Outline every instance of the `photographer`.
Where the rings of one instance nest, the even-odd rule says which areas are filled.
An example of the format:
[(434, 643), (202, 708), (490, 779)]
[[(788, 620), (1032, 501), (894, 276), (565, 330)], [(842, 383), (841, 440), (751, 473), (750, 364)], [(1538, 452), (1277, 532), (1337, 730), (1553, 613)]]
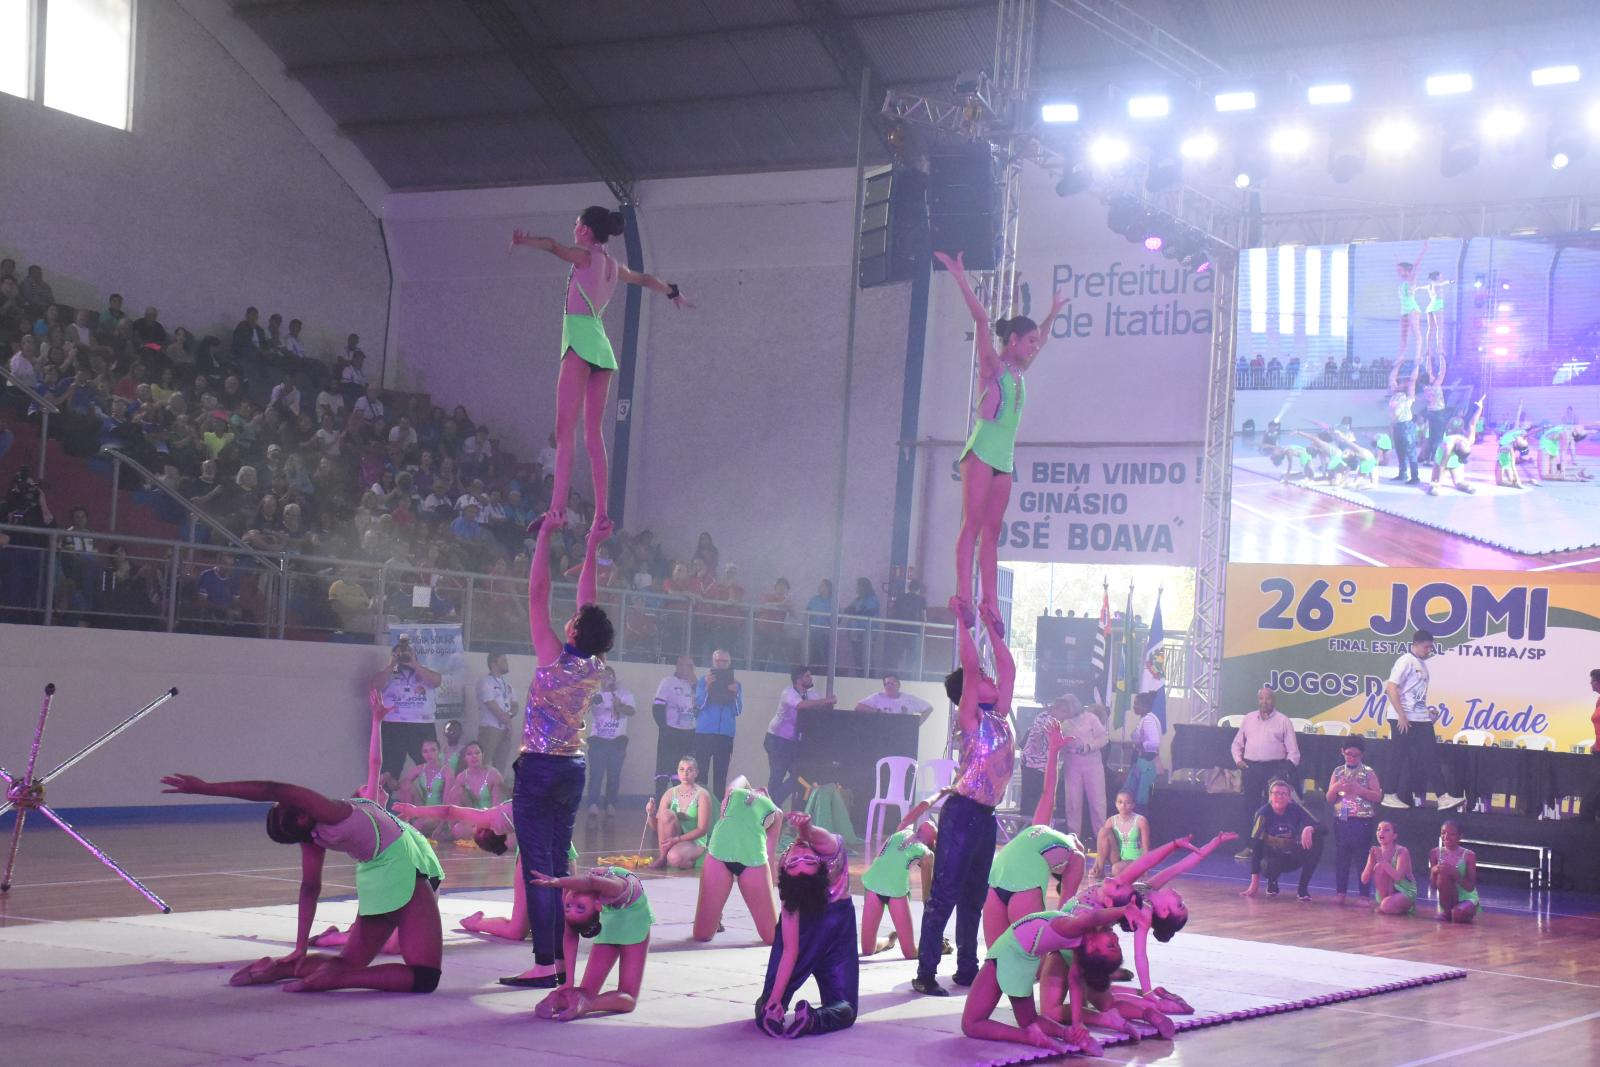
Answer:
[[(0, 616), (11, 622), (38, 622), (34, 616), (42, 610), (43, 575), (48, 539), (42, 534), (11, 533), (8, 540), (0, 539), (0, 604), (4, 604), (5, 610)], [(0, 518), (7, 524), (51, 529), (55, 522), (45, 497), (43, 485), (35, 480), (25, 467), (17, 471), (6, 497)]]
[(379, 694), (384, 705), (390, 709), (381, 723), (381, 738), (383, 753), (382, 771), (386, 778), (398, 781), (408, 754), (417, 765), (423, 762), (421, 745), (424, 741), (437, 740), (435, 692), (442, 682), (442, 675), (418, 663), (408, 636), (402, 635), (393, 648), (390, 660), (371, 680), (371, 689)]
[(712, 670), (696, 683), (696, 753), (703, 779), (719, 798), (725, 794), (737, 719), (742, 712), (742, 684), (735, 679), (729, 651), (718, 649), (712, 655)]

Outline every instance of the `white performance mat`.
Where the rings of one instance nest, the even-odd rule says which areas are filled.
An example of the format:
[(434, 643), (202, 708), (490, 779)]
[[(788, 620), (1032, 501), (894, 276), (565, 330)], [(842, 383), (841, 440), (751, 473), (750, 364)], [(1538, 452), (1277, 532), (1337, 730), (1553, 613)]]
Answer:
[[(545, 991), (502, 988), (494, 980), (531, 964), (530, 946), (477, 940), (453, 928), (460, 917), (477, 910), (506, 914), (509, 893), (448, 894), (440, 901), (447, 927), (441, 988), (429, 996), (366, 993), (288, 994), (271, 987), (230, 989), (226, 978), (242, 961), (285, 952), (293, 940), (294, 905), (22, 926), (0, 930), (0, 1003), (5, 1011), (5, 1053), (16, 1061), (162, 1067), (237, 1062), (302, 1065), (486, 1063), (538, 1052), (541, 1063), (648, 1064), (687, 1054), (697, 1062), (733, 1065), (824, 1056), (829, 1064), (916, 1064), (948, 1067), (1052, 1058), (1023, 1046), (975, 1041), (960, 1035), (961, 996), (928, 999), (909, 992), (915, 965), (888, 953), (861, 964), (859, 1021), (848, 1031), (789, 1043), (765, 1037), (752, 1022), (768, 956), (736, 895), (724, 916), (727, 930), (708, 946), (688, 940), (697, 883), (688, 877), (647, 882), (657, 922), (639, 1008), (632, 1015), (558, 1023), (533, 1019), (530, 1011)], [(1463, 971), (1417, 963), (1184, 933), (1153, 951), (1155, 980), (1187, 997), (1198, 1012), (1178, 1024), (1186, 1030), (1370, 995), (1466, 975)], [(320, 907), (317, 927), (354, 918), (354, 902), (330, 902)], [(953, 962), (947, 957), (940, 974), (947, 985)], [(1011, 1021), (1004, 1003), (996, 1017)]]
[[(1494, 485), (1492, 467), (1474, 454), (1467, 481), (1475, 491), (1469, 494), (1452, 487), (1447, 473), (1441, 481), (1438, 495), (1429, 495), (1422, 487), (1388, 481), (1396, 469), (1393, 460), (1380, 469), (1379, 485), (1337, 488), (1327, 483), (1301, 479), (1288, 483), (1324, 496), (1400, 518), (1454, 536), (1523, 555), (1539, 555), (1600, 546), (1600, 482), (1545, 482), (1540, 486), (1504, 487)], [(1279, 479), (1283, 472), (1263, 456), (1247, 455), (1235, 459), (1236, 468)], [(1431, 480), (1432, 466), (1421, 472), (1424, 482)], [(1493, 451), (1485, 446), (1481, 450), (1492, 460)]]

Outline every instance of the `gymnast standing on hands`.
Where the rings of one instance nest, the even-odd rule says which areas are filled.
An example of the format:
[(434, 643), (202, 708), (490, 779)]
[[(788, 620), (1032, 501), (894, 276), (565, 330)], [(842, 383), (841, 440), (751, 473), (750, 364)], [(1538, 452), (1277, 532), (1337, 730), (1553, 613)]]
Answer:
[[(301, 846), (302, 870), (294, 951), (281, 959), (264, 958), (237, 971), (229, 982), (235, 986), (268, 984), (292, 978), (289, 991), (322, 991), (347, 988), (424, 993), (435, 991), (441, 976), (442, 932), (436, 892), (444, 875), (428, 841), (414, 828), (384, 810), (377, 787), (381, 766), (380, 721), (389, 709), (374, 696), (368, 779), (362, 796), (348, 800), (331, 798), (301, 786), (271, 781), (209, 782), (186, 773), (165, 776), (163, 792), (222, 797), (273, 804), (266, 817), (267, 834), (276, 842)], [(321, 877), (327, 850), (342, 852), (355, 859), (358, 917), (348, 933), (340, 955), (310, 954), (307, 950), (321, 889)], [(372, 965), (392, 934), (396, 935), (403, 963)]]
[[(1024, 376), (1042, 349), (1049, 329), (1067, 300), (1057, 293), (1042, 327), (1022, 314), (990, 324), (986, 310), (966, 280), (962, 256), (933, 252), (955, 280), (975, 321), (981, 395), (974, 427), (959, 460), (963, 499), (962, 518), (956, 545), (956, 587), (962, 625), (970, 628), (976, 625), (971, 599), (974, 554), (978, 559), (981, 606), (987, 622), (1003, 636), (998, 607), (998, 542), (1011, 491), (1015, 443), (1025, 396)], [(994, 337), (999, 337), (1003, 347), (997, 352)]]
[(604, 248), (608, 238), (624, 233), (624, 216), (601, 206), (591, 206), (583, 210), (574, 227), (572, 245), (564, 245), (552, 238), (530, 235), (520, 229), (514, 231), (511, 245), (532, 247), (550, 253), (570, 264), (564, 307), (561, 363), (557, 386), (556, 462), (548, 521), (560, 527), (565, 521), (575, 431), (581, 414), (593, 480), (596, 528), (611, 531), (608, 513), (608, 463), (603, 435), (603, 419), (611, 377), (618, 365), (601, 317), (619, 282), (645, 287), (666, 296), (678, 308), (692, 308), (677, 286), (618, 264)]

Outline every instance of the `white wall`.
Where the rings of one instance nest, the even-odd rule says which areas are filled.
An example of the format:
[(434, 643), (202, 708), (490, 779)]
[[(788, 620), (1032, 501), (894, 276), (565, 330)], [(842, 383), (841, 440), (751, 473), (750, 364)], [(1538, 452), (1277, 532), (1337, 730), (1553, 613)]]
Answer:
[[(853, 171), (824, 171), (646, 183), (641, 191), (640, 228), (647, 271), (680, 284), (699, 308), (679, 312), (655, 294), (646, 294), (632, 421), (627, 527), (654, 529), (671, 550), (687, 554), (701, 529), (714, 533), (724, 562), (736, 562), (752, 595), (783, 575), (805, 596), (832, 568), (834, 493), (845, 415), (852, 421), (844, 573), (847, 588), (856, 576), (886, 576), (909, 286), (885, 287), (860, 294), (853, 385), (845, 405), (843, 367), (853, 219)], [(396, 384), (427, 391), (448, 408), (460, 403), (530, 459), (552, 429), (565, 265), (543, 253), (508, 248), (515, 226), (567, 240), (584, 205), (611, 202), (601, 187), (569, 186), (452, 193), (395, 194), (387, 201), (385, 221), (395, 259)], [(620, 292), (605, 318), (614, 343), (620, 345), (624, 302)], [(589, 494), (581, 451), (574, 484)]]
[(389, 278), (381, 231), (375, 218), (298, 129), (206, 30), (174, 2), (139, 4), (132, 132), (118, 130), (0, 94), (0, 190), (0, 253), (43, 265), (58, 299), (101, 309), (110, 291), (122, 292), (134, 314), (155, 303), (167, 328), (182, 324), (197, 334), (231, 330), (248, 304), (305, 321), (304, 335), (314, 351), (342, 352), (345, 333), (360, 332), (374, 354), (382, 349)]
[[(368, 733), (366, 682), (384, 663), (388, 651), (374, 647), (200, 636), (0, 625), (0, 662), (6, 663), (7, 698), (0, 705), (0, 761), (15, 774), (25, 761), (45, 683), (59, 685), (38, 766), (46, 771), (174, 685), (180, 695), (51, 784), (48, 801), (61, 808), (129, 807), (210, 801), (161, 794), (160, 776), (177, 770), (216, 780), (268, 778), (286, 780), (342, 796), (363, 781)], [(657, 731), (648, 705), (669, 667), (617, 662), (618, 679), (640, 701), (622, 778), (623, 794), (643, 796), (651, 787)], [(732, 768), (765, 785), (768, 767), (761, 740), (788, 676), (742, 672), (746, 710), (739, 723)], [(947, 725), (942, 688), (935, 683), (906, 683), (906, 687), (940, 709), (924, 724), (919, 743), (922, 756), (942, 756)], [(868, 679), (839, 679), (837, 691), (841, 706), (850, 706), (879, 687)], [(534, 666), (532, 656), (512, 656), (510, 680), (515, 693), (525, 694)], [(474, 688), (483, 671), (483, 657), (468, 656), (467, 685)], [(476, 715), (467, 717), (467, 737), (475, 736)]]

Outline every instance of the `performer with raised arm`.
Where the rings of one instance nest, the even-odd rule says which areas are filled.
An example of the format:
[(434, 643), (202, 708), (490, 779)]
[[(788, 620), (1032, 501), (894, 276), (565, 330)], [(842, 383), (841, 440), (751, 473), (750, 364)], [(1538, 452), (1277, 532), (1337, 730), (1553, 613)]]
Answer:
[[(302, 786), (272, 781), (209, 782), (188, 774), (164, 776), (164, 792), (223, 797), (273, 804), (266, 817), (267, 834), (274, 842), (301, 846), (302, 869), (294, 950), (282, 959), (264, 958), (242, 968), (229, 981), (233, 986), (264, 984), (290, 979), (292, 992), (358, 988), (397, 992), (430, 993), (439, 985), (442, 957), (442, 928), (435, 894), (444, 874), (430, 845), (417, 830), (384, 810), (378, 786), (381, 763), (380, 725), (387, 709), (374, 694), (368, 777), (359, 797), (348, 800), (328, 797)], [(321, 890), (321, 877), (327, 850), (331, 849), (356, 859), (357, 917), (338, 956), (307, 952)], [(403, 963), (372, 965), (392, 933), (397, 935)]]
[(1418, 304), (1416, 277), (1418, 269), (1430, 243), (1425, 239), (1415, 262), (1397, 262), (1397, 274), (1399, 278), (1400, 318), (1400, 341), (1395, 363), (1396, 368), (1409, 357), (1420, 368), (1423, 356), (1424, 334), (1422, 307)]
[[(955, 983), (969, 987), (978, 974), (977, 942), (996, 839), (995, 807), (1002, 801), (1011, 778), (1016, 752), (1010, 711), (1016, 675), (1015, 663), (1000, 634), (999, 620), (986, 614), (997, 678), (984, 675), (977, 645), (969, 628), (957, 624), (961, 665), (944, 679), (947, 696), (958, 707), (956, 720), (958, 761), (952, 794), (946, 800), (940, 814), (940, 846), (936, 857), (931, 892), (925, 905), (918, 943), (918, 971), (911, 988), (920, 994), (948, 996), (935, 977), (942, 950), (944, 930), (953, 911), (957, 914)], [(951, 610), (957, 611), (956, 597), (951, 598)]]
[[(969, 628), (977, 624), (971, 599), (974, 554), (978, 561), (981, 607), (988, 623), (1003, 636), (998, 610), (998, 542), (1011, 491), (1015, 443), (1025, 396), (1024, 377), (1046, 342), (1050, 326), (1067, 300), (1057, 293), (1042, 326), (1022, 314), (990, 324), (985, 307), (967, 282), (961, 253), (953, 257), (937, 250), (934, 255), (947, 269), (957, 284), (975, 321), (981, 392), (975, 425), (960, 458), (963, 510), (956, 546), (956, 596), (961, 622)], [(1002, 348), (996, 351), (994, 338), (1001, 340)]]
[[(914, 806), (886, 840), (862, 878), (864, 893), (860, 935), (862, 957), (892, 949), (898, 939), (905, 960), (918, 959), (916, 936), (909, 907), (911, 866), (917, 866), (921, 874), (925, 900), (928, 896), (933, 856), (937, 847), (938, 831), (933, 820), (924, 818), (928, 811), (953, 790), (947, 788)], [(880, 941), (877, 934), (885, 909), (889, 913), (893, 927), (888, 937)]]
[[(535, 1008), (536, 1016), (565, 1022), (594, 1013), (632, 1013), (639, 997), (654, 918), (641, 879), (622, 867), (601, 867), (585, 875), (549, 877), (534, 872), (529, 879), (530, 887), (561, 893), (565, 920), (563, 959), (575, 970), (581, 937), (595, 940), (581, 983), (556, 989)], [(599, 992), (614, 965), (619, 966), (618, 988), (606, 993)]]
[(541, 521), (529, 573), (529, 616), (531, 641), (539, 663), (531, 682), (524, 714), (522, 753), (514, 765), (513, 811), (521, 858), (522, 876), (530, 881), (528, 900), (535, 955), (535, 966), (515, 977), (516, 984), (551, 989), (561, 982), (559, 965), (561, 906), (559, 891), (530, 885), (535, 872), (554, 872), (555, 878), (567, 874), (567, 854), (585, 782), (584, 715), (591, 696), (598, 691), (615, 630), (605, 611), (596, 602), (596, 551), (609, 534), (609, 519), (590, 528), (577, 590), (577, 610), (565, 623), (562, 637), (554, 631), (550, 609), (550, 539), (556, 524)]
[(619, 282), (641, 286), (664, 295), (679, 308), (692, 308), (677, 286), (618, 264), (604, 248), (608, 238), (624, 233), (624, 216), (599, 205), (585, 208), (574, 225), (573, 244), (567, 246), (549, 237), (533, 236), (518, 228), (512, 235), (512, 247), (526, 246), (553, 254), (571, 265), (566, 286), (563, 324), (561, 366), (557, 386), (556, 460), (551, 505), (547, 520), (560, 527), (565, 521), (575, 431), (581, 415), (593, 480), (596, 526), (608, 525), (608, 465), (603, 434), (603, 418), (611, 376), (618, 365), (601, 317)]
[(1449, 427), (1433, 455), (1433, 473), (1426, 491), (1431, 495), (1438, 495), (1442, 471), (1448, 470), (1453, 487), (1468, 494), (1475, 493), (1475, 488), (1465, 480), (1463, 472), (1477, 439), (1477, 429), (1485, 398), (1481, 397), (1468, 414), (1466, 425)]
[(1056, 772), (1061, 751), (1077, 741), (1063, 731), (1059, 720), (1040, 713), (1045, 722), (1045, 739), (1048, 747), (1043, 791), (1033, 814), (1033, 822), (1003, 846), (992, 862), (988, 889), (983, 908), (983, 931), (986, 945), (993, 945), (1010, 924), (1027, 915), (1045, 910), (1048, 885), (1055, 881), (1058, 902), (1069, 900), (1076, 893), (1085, 871), (1085, 851), (1076, 835), (1059, 831), (1050, 825), (1056, 787)]

